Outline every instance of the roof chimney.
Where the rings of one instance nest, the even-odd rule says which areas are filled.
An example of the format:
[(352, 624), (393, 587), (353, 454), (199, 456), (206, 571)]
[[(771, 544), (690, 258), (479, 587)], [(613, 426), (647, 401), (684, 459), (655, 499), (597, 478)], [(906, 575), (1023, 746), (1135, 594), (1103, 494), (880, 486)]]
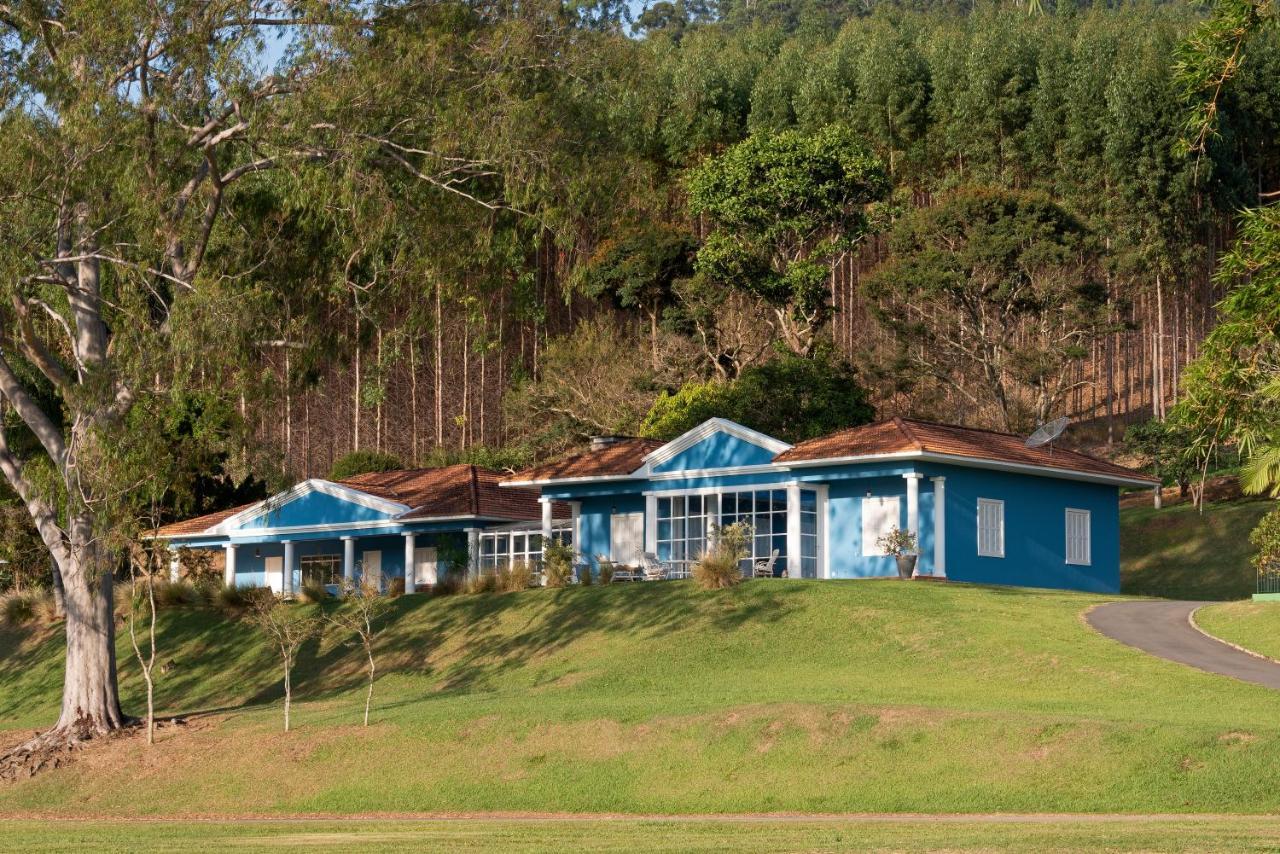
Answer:
[(594, 452), (602, 450), (619, 442), (623, 441), (628, 437), (615, 435), (599, 435), (590, 437), (590, 450)]

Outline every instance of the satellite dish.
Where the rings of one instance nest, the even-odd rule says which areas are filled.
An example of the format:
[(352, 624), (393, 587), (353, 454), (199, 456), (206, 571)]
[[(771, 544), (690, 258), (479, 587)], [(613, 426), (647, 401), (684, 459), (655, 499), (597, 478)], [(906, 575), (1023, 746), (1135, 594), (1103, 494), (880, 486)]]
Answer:
[(1065, 430), (1070, 422), (1068, 417), (1061, 417), (1042, 425), (1026, 439), (1025, 444), (1027, 448), (1034, 448), (1049, 445), (1052, 453), (1052, 444)]

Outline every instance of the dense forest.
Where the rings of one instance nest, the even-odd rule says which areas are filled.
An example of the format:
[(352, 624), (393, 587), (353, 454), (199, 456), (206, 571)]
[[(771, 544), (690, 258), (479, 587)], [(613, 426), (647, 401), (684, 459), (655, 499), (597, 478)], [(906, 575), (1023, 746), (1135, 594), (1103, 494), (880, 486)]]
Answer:
[[(1161, 416), (1179, 399), (1182, 372), (1215, 320), (1215, 259), (1232, 238), (1234, 216), (1280, 179), (1280, 51), (1257, 50), (1220, 112), (1222, 132), (1200, 159), (1177, 154), (1184, 114), (1173, 54), (1198, 17), (1182, 4), (1028, 12), (1010, 8), (914, 11), (887, 5), (838, 13), (816, 3), (691, 16), (665, 5), (634, 38), (609, 27), (574, 31), (571, 52), (520, 81), (522, 107), (539, 112), (536, 145), (546, 153), (535, 183), (499, 210), (462, 210), (462, 219), (398, 208), (377, 246), (361, 246), (365, 269), (309, 296), (280, 294), (272, 309), (282, 346), (257, 350), (254, 370), (241, 373), (255, 445), (293, 478), (326, 473), (339, 456), (362, 447), (425, 463), (469, 452), (500, 463), (556, 453), (594, 433), (639, 431), (657, 395), (691, 383), (732, 381), (744, 371), (793, 351), (771, 295), (709, 281), (694, 263), (715, 219), (689, 205), (689, 179), (700, 165), (747, 139), (793, 131), (810, 136), (835, 123), (851, 129), (879, 158), (893, 189), (878, 199), (865, 235), (823, 258), (832, 312), (822, 331), (825, 357), (850, 363), (879, 411), (1022, 430), (1046, 414), (1098, 420), (1108, 440), (1119, 439), (1127, 422)], [(1083, 331), (1064, 343), (1054, 341), (1066, 321), (1029, 304), (1005, 317), (1010, 418), (1005, 420), (967, 346), (942, 352), (929, 344), (950, 335), (948, 299), (876, 277), (895, 265), (914, 217), (976, 187), (1049, 200), (1075, 219), (1079, 232), (1071, 275), (1099, 288)], [(349, 256), (321, 229), (309, 237), (318, 252), (294, 259), (274, 252), (255, 276), (338, 278)], [(298, 313), (327, 330), (319, 337), (292, 341), (287, 327)], [(269, 213), (280, 229), (297, 213), (275, 208)], [(409, 36), (418, 51), (432, 36), (421, 30)], [(1042, 391), (1052, 397), (1039, 411), (1033, 398)]]
[[(634, 14), (625, 6), (438, 2), (341, 6), (264, 2), (134, 9), (112, 21), (86, 11), (57, 33), (0, 3), (0, 52), (14, 71), (0, 82), (5, 151), (0, 183), (14, 340), (0, 385), (27, 383), (59, 429), (87, 431), (71, 448), (113, 447), (87, 494), (115, 495), (123, 484), (150, 483), (145, 502), (84, 501), (97, 518), (166, 520), (239, 502), (296, 479), (324, 475), (354, 451), (373, 464), (430, 465), (462, 459), (508, 467), (563, 452), (600, 433), (671, 435), (707, 414), (737, 415), (790, 438), (892, 413), (1019, 431), (1064, 414), (1096, 445), (1120, 443), (1128, 424), (1164, 418), (1185, 394), (1184, 369), (1197, 357), (1227, 286), (1214, 272), (1236, 233), (1237, 216), (1280, 184), (1280, 35), (1264, 29), (1214, 104), (1214, 129), (1188, 151), (1184, 45), (1206, 13), (1182, 2), (1099, 5), (775, 2), (663, 3)], [(57, 343), (66, 322), (48, 287), (74, 274), (102, 283), (108, 344)], [(52, 537), (30, 529), (31, 502), (76, 504), (64, 486), (13, 498), (1, 517), (9, 559), (35, 567)], [(8, 396), (14, 464), (44, 437)], [(76, 192), (98, 207), (82, 217)]]

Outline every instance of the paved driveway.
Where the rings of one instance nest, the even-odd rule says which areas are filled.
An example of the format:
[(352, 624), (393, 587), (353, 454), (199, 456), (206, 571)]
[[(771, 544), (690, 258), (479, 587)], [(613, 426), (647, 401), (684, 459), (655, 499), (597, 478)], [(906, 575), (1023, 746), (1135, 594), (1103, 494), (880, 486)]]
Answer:
[(1087, 622), (1102, 634), (1156, 656), (1218, 674), (1228, 676), (1280, 690), (1280, 664), (1247, 654), (1201, 633), (1190, 624), (1190, 614), (1207, 602), (1157, 601), (1131, 601), (1104, 604), (1093, 609), (1086, 616)]

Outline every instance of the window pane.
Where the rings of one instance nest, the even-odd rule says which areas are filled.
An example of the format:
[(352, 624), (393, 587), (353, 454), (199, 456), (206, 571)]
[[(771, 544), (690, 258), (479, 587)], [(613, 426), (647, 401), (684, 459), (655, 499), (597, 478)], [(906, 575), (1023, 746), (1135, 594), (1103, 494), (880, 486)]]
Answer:
[(801, 507), (803, 511), (816, 512), (817, 500), (817, 492), (810, 490), (800, 490)]

